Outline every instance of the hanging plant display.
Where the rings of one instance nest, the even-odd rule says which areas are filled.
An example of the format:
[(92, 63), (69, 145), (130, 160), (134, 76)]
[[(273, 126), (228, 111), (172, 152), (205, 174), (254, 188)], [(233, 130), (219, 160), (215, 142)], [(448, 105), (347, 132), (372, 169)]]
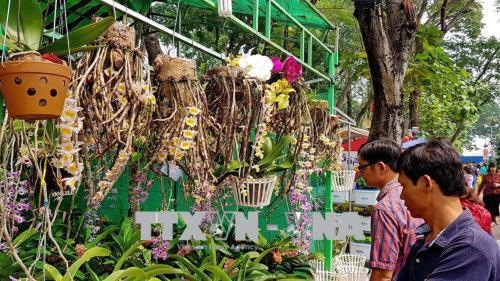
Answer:
[(211, 141), (207, 133), (211, 122), (207, 110), (207, 102), (202, 87), (196, 76), (196, 61), (179, 58), (175, 58), (160, 54), (154, 61), (154, 66), (157, 84), (158, 109), (156, 118), (152, 124), (155, 134), (153, 147), (157, 147), (151, 160), (161, 165), (178, 166), (187, 175), (187, 181), (184, 185), (186, 189), (185, 195), (189, 194), (193, 197), (195, 204), (194, 209), (201, 211), (209, 211), (211, 199), (215, 196), (216, 191), (213, 182), (213, 165), (208, 146)]
[(342, 141), (340, 135), (338, 134), (339, 124), (339, 116), (330, 114), (330, 112), (327, 101), (321, 100), (311, 100), (309, 103), (309, 109), (313, 128), (311, 137), (311, 141), (317, 150), (321, 151), (321, 155), (318, 155), (316, 165), (324, 171), (332, 171), (341, 169), (341, 165)]
[(141, 52), (135, 48), (135, 30), (124, 23), (118, 22), (109, 28), (100, 41), (106, 46), (85, 54), (79, 61), (75, 73), (75, 95), (79, 97), (79, 105), (83, 108), (85, 149), (88, 153), (87, 161), (101, 159), (103, 163), (112, 159), (112, 165), (105, 164), (106, 172), (101, 176), (102, 171), (95, 174), (98, 178), (97, 188), (93, 188), (93, 175), (89, 171), (88, 176), (90, 203), (96, 206), (103, 200), (125, 168), (134, 150), (133, 142), (144, 140), (148, 135), (153, 112), (156, 106), (155, 97), (152, 93), (148, 73), (145, 69), (144, 58)]
[(221, 66), (208, 71), (204, 78), (207, 84), (205, 90), (209, 111), (211, 116), (214, 120), (214, 126), (211, 127), (211, 133), (215, 138), (215, 144), (211, 152), (215, 157), (222, 160), (222, 165), (227, 167), (232, 160), (238, 161), (243, 160), (248, 153), (249, 143), (254, 126), (263, 112), (267, 109), (262, 106), (262, 102), (264, 86), (262, 81), (256, 78), (250, 77), (246, 77), (243, 70), (235, 65), (230, 65), (226, 66)]
[[(295, 60), (289, 59), (282, 63), (278, 60), (259, 55), (251, 55), (249, 53), (229, 58), (227, 66), (218, 67), (209, 71), (205, 77), (207, 83), (206, 92), (210, 113), (215, 121), (214, 136), (218, 136), (213, 152), (219, 164), (218, 183), (222, 183), (228, 177), (237, 204), (242, 206), (263, 207), (270, 203), (273, 188), (277, 192), (278, 176), (285, 193), (294, 180), (294, 166), (299, 155), (297, 140), (301, 135), (300, 125), (304, 122), (296, 121), (297, 110), (289, 104), (294, 106), (302, 101), (290, 81), (296, 82), (301, 74), (301, 69)], [(307, 103), (302, 103), (307, 109)]]

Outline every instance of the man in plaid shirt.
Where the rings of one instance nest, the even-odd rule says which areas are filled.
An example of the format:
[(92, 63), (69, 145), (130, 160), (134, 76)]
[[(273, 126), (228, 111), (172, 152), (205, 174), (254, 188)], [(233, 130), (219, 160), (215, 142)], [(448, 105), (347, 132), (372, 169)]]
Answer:
[(370, 281), (389, 280), (396, 276), (403, 265), (409, 253), (411, 247), (415, 242), (415, 228), (421, 224), (423, 220), (412, 218), (400, 197), (402, 188), (398, 181), (397, 164), (398, 157), (401, 153), (401, 148), (396, 142), (389, 140), (377, 140), (365, 144), (359, 149), (358, 158), (359, 163), (358, 170), (360, 174), (365, 180), (369, 187), (376, 187), (381, 190), (377, 198), (378, 202), (375, 206), (371, 219), (371, 236), (372, 242), (371, 246), (370, 263), (372, 270)]

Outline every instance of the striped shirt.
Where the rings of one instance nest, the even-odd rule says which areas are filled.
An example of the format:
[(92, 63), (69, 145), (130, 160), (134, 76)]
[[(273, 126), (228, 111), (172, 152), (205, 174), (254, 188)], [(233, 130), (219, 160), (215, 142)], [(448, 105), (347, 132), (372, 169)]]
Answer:
[(381, 190), (377, 199), (379, 202), (375, 205), (371, 220), (371, 234), (372, 242), (371, 246), (370, 263), (371, 267), (381, 269), (390, 270), (394, 271), (393, 276), (396, 276), (398, 271), (401, 269), (410, 251), (411, 247), (415, 242), (415, 228), (424, 222), (420, 219), (416, 219), (412, 217), (407, 209), (404, 205), (404, 201), (400, 199), (402, 188), (396, 178), (385, 185)]

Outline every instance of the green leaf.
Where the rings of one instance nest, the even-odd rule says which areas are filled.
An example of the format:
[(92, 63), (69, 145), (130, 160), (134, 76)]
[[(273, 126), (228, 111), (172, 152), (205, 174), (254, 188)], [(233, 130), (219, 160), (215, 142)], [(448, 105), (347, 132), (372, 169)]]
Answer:
[(0, 49), (3, 49), (1, 44), (4, 44), (5, 41), (5, 46), (11, 50), (16, 51), (22, 51), (22, 49), (18, 47), (15, 43), (15, 42), (8, 38), (6, 38), (6, 35), (1, 35), (0, 33)]
[[(115, 225), (108, 226), (105, 230), (89, 243), (85, 247), (90, 248), (96, 246), (101, 240), (105, 238), (110, 234), (112, 233), (120, 230), (120, 227), (119, 227)], [(88, 245), (92, 246), (91, 247), (87, 246)]]
[(247, 255), (245, 255), (242, 260), (240, 268), (238, 275), (238, 281), (243, 281), (245, 279), (246, 273), (246, 263), (248, 262), (249, 258), (249, 256)]
[(16, 237), (13, 241), (13, 244), (16, 248), (21, 244), (31, 237), (37, 233), (38, 233), (37, 229), (33, 228), (29, 228)]
[(206, 267), (208, 271), (212, 272), (213, 273), (219, 277), (224, 281), (231, 281), (231, 278), (220, 268), (214, 265), (207, 265)]
[(86, 267), (87, 271), (92, 281), (100, 281), (100, 279), (98, 275), (92, 270), (88, 263), (87, 262)]
[(82, 257), (77, 260), (72, 264), (63, 278), (62, 281), (68, 281), (72, 280), (75, 275), (75, 274), (80, 267), (86, 262), (91, 259), (96, 257), (100, 257), (109, 256), (111, 252), (110, 250), (100, 247), (93, 247), (95, 248), (88, 249), (82, 256)]
[(415, 59), (420, 60), (424, 60), (428, 59), (428, 54), (426, 53), (420, 53), (416, 55), (415, 58)]
[(283, 149), (289, 145), (291, 143), (292, 137), (287, 135), (282, 138), (273, 148), (273, 149), (270, 154), (265, 155), (263, 159), (258, 162), (258, 165), (263, 165), (271, 163), (278, 157), (283, 154)]
[(294, 157), (291, 155), (289, 155), (283, 163), (277, 164), (273, 164), (264, 170), (264, 175), (266, 175), (278, 173), (291, 168), (294, 164)]
[[(7, 36), (13, 41), (18, 41), (22, 44), (26, 45), (30, 50), (37, 50), (40, 46), (41, 39), (43, 28), (43, 19), (41, 10), (36, 0), (0, 0), (0, 23), (5, 31)], [(7, 10), (10, 2), (9, 21), (8, 26), (4, 26), (7, 22)], [(18, 20), (18, 14), (19, 16), (19, 23)]]
[(197, 267), (190, 262), (190, 261), (183, 257), (178, 255), (171, 255), (171, 257), (179, 261), (188, 268), (192, 271), (196, 273), (203, 281), (211, 281), (210, 277), (204, 273)]
[(40, 53), (50, 53), (67, 54), (68, 48), (68, 37), (69, 39), (70, 49), (79, 48), (91, 42), (96, 39), (108, 29), (115, 21), (113, 17), (107, 17), (97, 22), (86, 26), (85, 26), (71, 32), (50, 44), (40, 49)]
[(58, 281), (62, 281), (63, 279), (62, 275), (61, 274), (56, 268), (49, 264), (45, 264), (44, 267), (45, 270), (48, 278), (50, 278), (53, 280)]
[[(74, 48), (71, 49), (71, 53), (73, 54), (75, 53), (86, 52), (95, 50), (99, 48), (105, 47), (107, 45), (93, 45), (89, 46), (85, 46)], [(63, 55), (67, 54), (67, 49), (59, 52), (53, 52), (54, 54), (59, 55)]]
[(178, 269), (168, 265), (159, 264), (155, 264), (147, 267), (143, 269), (143, 270), (149, 278), (162, 274), (172, 274), (187, 275), (180, 269)]
[(103, 280), (106, 281), (112, 281), (121, 280), (125, 278), (128, 278), (124, 280), (147, 280), (148, 278), (146, 274), (142, 269), (135, 267), (131, 267), (125, 270), (121, 270), (114, 272), (105, 279)]
[(120, 269), (123, 264), (128, 258), (131, 254), (137, 250), (137, 248), (141, 243), (142, 242), (138, 241), (135, 243), (129, 248), (127, 250), (120, 258), (116, 264), (114, 268), (114, 271), (116, 271)]
[(272, 140), (268, 137), (267, 136), (264, 140), (263, 147), (263, 151), (264, 155), (268, 155), (267, 154), (271, 153), (273, 145)]
[(207, 240), (210, 252), (210, 257), (212, 265), (217, 265), (216, 247), (214, 241), (210, 235), (206, 235)]

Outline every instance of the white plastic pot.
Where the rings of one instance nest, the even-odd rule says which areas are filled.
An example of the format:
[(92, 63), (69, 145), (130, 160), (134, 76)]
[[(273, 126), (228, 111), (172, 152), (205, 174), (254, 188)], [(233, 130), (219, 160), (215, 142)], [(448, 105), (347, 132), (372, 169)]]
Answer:
[(343, 170), (339, 171), (333, 171), (332, 174), (332, 189), (335, 191), (348, 191), (353, 189), (354, 185), (355, 171), (353, 170)]
[(277, 180), (277, 177), (274, 175), (268, 177), (253, 179), (246, 179), (242, 184), (243, 186), (236, 184), (232, 185), (233, 192), (236, 203), (241, 206), (256, 207), (263, 207), (269, 205), (272, 196), (273, 190)]

